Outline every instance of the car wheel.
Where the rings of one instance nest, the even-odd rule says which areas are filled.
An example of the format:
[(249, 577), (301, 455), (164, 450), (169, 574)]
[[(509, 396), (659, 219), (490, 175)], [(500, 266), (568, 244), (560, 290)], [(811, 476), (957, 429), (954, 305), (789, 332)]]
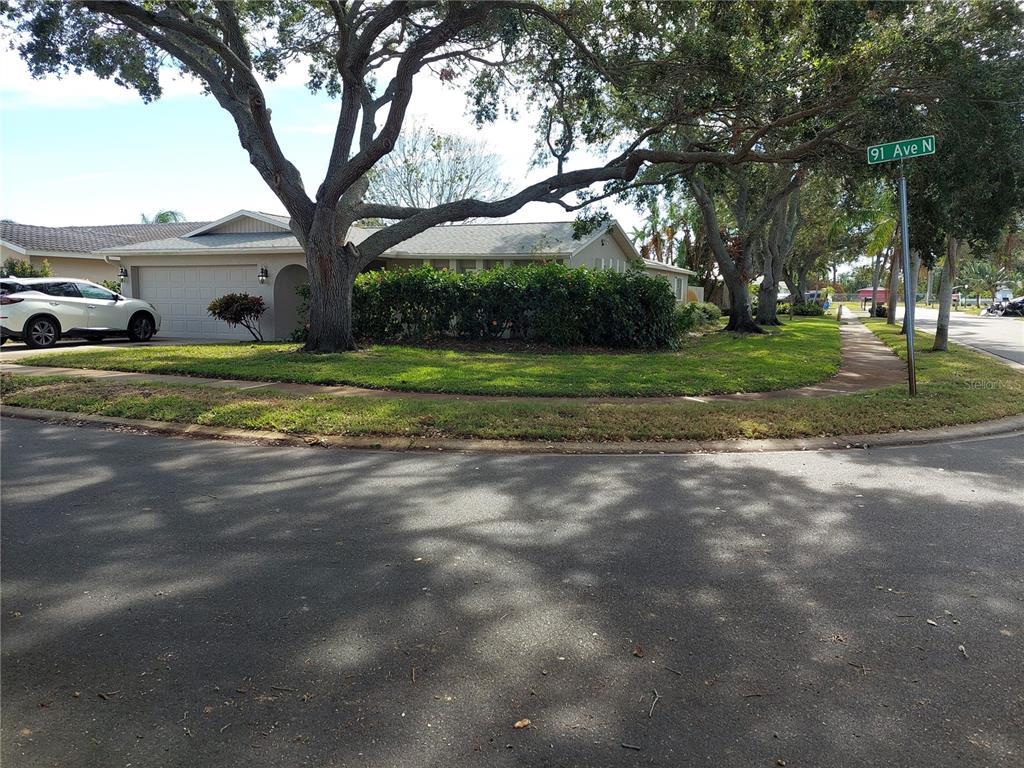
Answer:
[(32, 348), (46, 348), (53, 347), (56, 343), (59, 337), (59, 330), (55, 320), (49, 317), (39, 317), (30, 321), (26, 330), (25, 337), (25, 341), (26, 345)]
[(128, 333), (129, 337), (132, 341), (141, 342), (150, 340), (154, 334), (154, 324), (152, 318), (148, 315), (144, 313), (139, 313), (132, 317), (129, 324)]

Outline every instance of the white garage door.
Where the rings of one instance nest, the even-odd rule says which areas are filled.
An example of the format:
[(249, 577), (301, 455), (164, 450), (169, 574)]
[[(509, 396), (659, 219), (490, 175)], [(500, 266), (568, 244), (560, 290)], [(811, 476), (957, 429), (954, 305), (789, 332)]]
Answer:
[(162, 317), (160, 337), (191, 337), (252, 339), (250, 333), (242, 327), (231, 328), (225, 323), (210, 317), (206, 311), (211, 300), (228, 293), (247, 292), (251, 294), (259, 293), (256, 264), (232, 266), (172, 267), (139, 267), (135, 294), (153, 304)]

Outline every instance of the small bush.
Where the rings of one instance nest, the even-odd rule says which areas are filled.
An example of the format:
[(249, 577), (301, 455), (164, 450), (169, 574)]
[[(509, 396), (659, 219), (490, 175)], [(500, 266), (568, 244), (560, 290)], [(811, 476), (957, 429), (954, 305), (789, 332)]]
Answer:
[(29, 261), (12, 258), (3, 261), (2, 272), (4, 276), (28, 278), (41, 277), (53, 277), (52, 269), (48, 261), (44, 259), (42, 263), (39, 267), (34, 267)]
[(722, 316), (722, 310), (716, 305), (709, 302), (700, 302), (694, 304), (704, 318), (705, 323), (710, 324), (718, 323)]
[(244, 293), (232, 293), (215, 299), (208, 305), (208, 312), (211, 316), (226, 322), (230, 327), (242, 326), (250, 332), (255, 340), (262, 341), (263, 337), (259, 325), (259, 320), (266, 310), (266, 306), (262, 297), (254, 296)]
[(120, 294), (122, 289), (122, 285), (120, 280), (102, 280), (99, 284), (107, 289), (115, 293)]
[(799, 316), (824, 316), (824, 310), (822, 305), (814, 302), (798, 302), (793, 305), (792, 310), (793, 314)]
[(677, 307), (674, 315), (675, 329), (677, 335), (697, 330), (703, 327), (716, 325), (721, 316), (721, 311), (715, 304), (692, 302)]

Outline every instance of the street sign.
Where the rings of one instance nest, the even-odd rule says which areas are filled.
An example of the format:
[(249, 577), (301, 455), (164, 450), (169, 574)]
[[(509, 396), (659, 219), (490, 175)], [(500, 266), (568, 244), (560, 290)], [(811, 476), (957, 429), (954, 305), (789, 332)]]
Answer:
[[(917, 395), (915, 351), (914, 347), (916, 290), (915, 282), (911, 273), (909, 254), (909, 234), (906, 178), (903, 171), (903, 160), (922, 156), (935, 154), (935, 136), (931, 135), (871, 146), (867, 147), (867, 161), (869, 165), (900, 160), (900, 177), (898, 181), (899, 192), (902, 266), (904, 289), (909, 393), (912, 397)], [(889, 312), (894, 311), (895, 295), (887, 303)]]
[(926, 155), (935, 154), (935, 136), (932, 135), (878, 145), (868, 146), (867, 151), (867, 164), (876, 164)]

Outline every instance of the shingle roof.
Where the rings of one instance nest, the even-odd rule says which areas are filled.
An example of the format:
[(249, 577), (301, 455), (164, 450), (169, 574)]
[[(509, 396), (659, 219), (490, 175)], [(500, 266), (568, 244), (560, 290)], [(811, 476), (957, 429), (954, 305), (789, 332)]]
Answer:
[(572, 254), (582, 246), (583, 242), (572, 238), (573, 231), (571, 222), (502, 223), (491, 222), (487, 223), (440, 226), (429, 229), (391, 248), (387, 253), (428, 257), (432, 256), (485, 255), (504, 256), (542, 254)]
[[(428, 258), (436, 256), (489, 256), (570, 255), (584, 245), (585, 241), (572, 240), (572, 222), (490, 223), (438, 226), (421, 233), (388, 250), (385, 254)], [(173, 237), (119, 246), (114, 250), (136, 252), (201, 251), (222, 248), (264, 248), (301, 250), (297, 239), (289, 233), (273, 233), (201, 234), (190, 237)], [(356, 244), (378, 231), (371, 228), (354, 227), (350, 232), (350, 239)]]
[(48, 227), (2, 222), (0, 226), (0, 238), (30, 251), (48, 251), (82, 253), (158, 239), (175, 238), (201, 226), (206, 222), (185, 222), (165, 224), (134, 224), (91, 226)]
[(297, 240), (290, 232), (260, 232), (258, 233), (229, 233), (203, 234), (190, 237), (175, 237), (146, 241), (113, 248), (112, 252), (125, 251), (136, 253), (201, 252), (219, 249), (281, 249), (295, 251), (302, 251)]

